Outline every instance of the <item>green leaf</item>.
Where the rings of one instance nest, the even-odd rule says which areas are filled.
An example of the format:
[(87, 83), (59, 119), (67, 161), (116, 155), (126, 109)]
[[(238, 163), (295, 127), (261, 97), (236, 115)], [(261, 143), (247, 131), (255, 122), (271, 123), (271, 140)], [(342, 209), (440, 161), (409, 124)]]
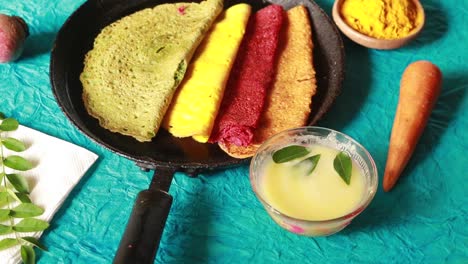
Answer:
[(10, 248), (19, 244), (19, 241), (17, 239), (11, 238), (6, 238), (1, 240), (0, 241), (0, 251), (3, 250)]
[(6, 118), (7, 117), (3, 114), (5, 113), (0, 112), (0, 120), (2, 120)]
[(21, 201), (14, 191), (10, 189), (6, 189), (6, 191), (8, 194), (8, 196), (19, 202), (21, 202)]
[(25, 171), (29, 170), (33, 168), (33, 164), (29, 161), (22, 157), (14, 155), (8, 157), (3, 160), (4, 165), (8, 167), (16, 170)]
[(300, 157), (302, 157), (308, 154), (309, 152), (306, 147), (296, 145), (292, 145), (283, 148), (274, 152), (272, 157), (274, 162), (277, 163), (282, 163), (290, 161)]
[(9, 218), (10, 210), (8, 209), (0, 209), (0, 222), (7, 220)]
[(28, 183), (24, 177), (22, 175), (18, 174), (8, 174), (6, 175), (8, 180), (18, 192), (23, 193), (29, 193), (29, 187)]
[(322, 155), (319, 154), (312, 156), (301, 161), (298, 165), (300, 164), (309, 163), (311, 164), (311, 166), (309, 170), (306, 175), (310, 175), (315, 169), (321, 156)]
[(333, 165), (335, 170), (347, 185), (349, 185), (350, 184), (352, 168), (352, 163), (351, 158), (346, 154), (347, 153), (341, 152), (335, 157)]
[(27, 242), (32, 244), (40, 249), (44, 251), (46, 251), (48, 250), (46, 246), (41, 243), (37, 238), (33, 237), (22, 237), (21, 239)]
[(19, 200), (23, 203), (32, 203), (31, 199), (29, 198), (28, 194), (24, 193), (19, 193), (15, 192), (14, 194), (16, 195)]
[(12, 118), (5, 118), (7, 119), (3, 119), (2, 123), (0, 125), (0, 130), (3, 131), (13, 131), (17, 129), (19, 125), (18, 121), (16, 119)]
[[(29, 194), (15, 192), (11, 189), (7, 189), (3, 187), (0, 187), (0, 207), (2, 207), (9, 203), (13, 202), (13, 199), (17, 201), (19, 202), (26, 203), (31, 203), (31, 201), (28, 195)], [(12, 198), (12, 199), (8, 199), (8, 198)]]
[(34, 264), (36, 263), (35, 258), (35, 254), (34, 249), (30, 246), (26, 245), (22, 245), (21, 248), (21, 258), (24, 264)]
[(10, 202), (8, 199), (9, 195), (7, 191), (6, 190), (2, 190), (0, 193), (0, 207), (2, 207), (6, 205)]
[(0, 235), (8, 234), (12, 232), (12, 230), (13, 230), (11, 226), (4, 225), (0, 224)]
[(18, 232), (29, 232), (42, 231), (48, 228), (49, 224), (45, 221), (33, 218), (25, 218), (13, 227), (13, 231), (14, 230)]
[(9, 137), (7, 138), (2, 139), (2, 143), (6, 148), (16, 152), (21, 152), (25, 150), (26, 148), (25, 144), (21, 141), (14, 138)]
[(17, 218), (24, 218), (37, 216), (41, 215), (44, 211), (45, 210), (35, 204), (29, 203), (22, 203), (17, 206), (11, 210), (10, 215), (11, 216)]

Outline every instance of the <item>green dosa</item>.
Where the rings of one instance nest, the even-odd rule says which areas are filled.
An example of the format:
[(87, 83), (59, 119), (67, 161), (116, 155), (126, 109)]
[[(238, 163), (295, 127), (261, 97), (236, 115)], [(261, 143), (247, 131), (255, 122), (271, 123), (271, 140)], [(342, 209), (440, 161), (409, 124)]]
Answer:
[(86, 54), (84, 62), (84, 69), (80, 77), (83, 87), (83, 98), (84, 104), (89, 114), (98, 119), (101, 126), (111, 131), (131, 136), (140, 141), (150, 141), (156, 134), (175, 90), (185, 74), (186, 68), (195, 50), (217, 16), (223, 10), (223, 0), (208, 0), (200, 3), (180, 3), (159, 5), (153, 8), (139, 11), (123, 18), (104, 28), (95, 40), (93, 49)]

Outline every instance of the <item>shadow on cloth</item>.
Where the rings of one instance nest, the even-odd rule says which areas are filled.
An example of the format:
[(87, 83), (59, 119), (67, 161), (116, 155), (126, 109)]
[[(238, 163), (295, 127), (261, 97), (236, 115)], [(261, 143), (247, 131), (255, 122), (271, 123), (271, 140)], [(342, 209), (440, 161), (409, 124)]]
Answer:
[(35, 35), (30, 35), (26, 40), (24, 49), (22, 57), (25, 58), (33, 58), (40, 55), (50, 52), (53, 46), (57, 33), (58, 32), (42, 32), (44, 33), (33, 34)]
[(178, 174), (174, 179), (172, 186), (178, 185), (176, 191), (172, 192), (174, 200), (166, 223), (158, 252), (156, 258), (160, 263), (178, 263), (184, 260), (190, 259), (194, 262), (203, 263), (207, 261), (208, 255), (207, 237), (209, 236), (213, 215), (213, 201), (211, 201), (206, 193), (206, 188), (204, 176), (200, 176), (196, 178), (190, 178), (186, 175)]
[(432, 3), (428, 3), (425, 1), (421, 3), (425, 11), (425, 24), (421, 32), (418, 37), (408, 44), (408, 48), (418, 48), (425, 45), (428, 45), (437, 40), (443, 37), (446, 33), (448, 29), (448, 23), (446, 15), (441, 7), (439, 3), (434, 2)]
[(459, 112), (459, 108), (466, 94), (468, 83), (468, 73), (457, 75), (447, 75), (443, 80), (441, 93), (433, 110), (427, 125), (421, 137), (415, 150), (415, 155), (409, 162), (405, 170), (403, 171), (402, 178), (406, 175), (410, 175), (416, 166), (428, 158), (428, 157), (438, 145), (440, 140), (444, 135), (450, 124)]
[(343, 36), (346, 58), (345, 77), (343, 84), (342, 92), (337, 98), (331, 109), (317, 125), (326, 127), (341, 131), (353, 118), (360, 110), (360, 109), (366, 100), (370, 92), (371, 82), (371, 67), (368, 49), (357, 44), (348, 39), (347, 37)]

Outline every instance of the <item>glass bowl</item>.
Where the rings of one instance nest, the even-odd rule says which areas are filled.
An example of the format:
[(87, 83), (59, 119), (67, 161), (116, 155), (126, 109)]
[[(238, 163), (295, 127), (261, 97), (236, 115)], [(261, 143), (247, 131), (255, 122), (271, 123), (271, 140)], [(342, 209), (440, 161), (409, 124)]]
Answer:
[[(275, 222), (288, 231), (298, 234), (308, 236), (324, 236), (333, 234), (343, 229), (358, 215), (367, 207), (373, 198), (376, 192), (378, 183), (378, 176), (376, 166), (371, 156), (366, 149), (350, 137), (340, 132), (325, 128), (319, 127), (307, 126), (283, 131), (270, 138), (260, 146), (250, 163), (250, 181), (254, 192), (268, 213)], [(365, 178), (365, 183), (364, 194), (357, 207), (352, 211), (342, 216), (333, 219), (323, 220), (308, 220), (298, 219), (284, 214), (275, 208), (266, 201), (262, 188), (263, 169), (266, 161), (270, 161), (275, 151), (290, 145), (312, 146), (317, 144), (327, 147), (331, 147), (344, 152), (350, 156), (354, 164), (358, 165)]]

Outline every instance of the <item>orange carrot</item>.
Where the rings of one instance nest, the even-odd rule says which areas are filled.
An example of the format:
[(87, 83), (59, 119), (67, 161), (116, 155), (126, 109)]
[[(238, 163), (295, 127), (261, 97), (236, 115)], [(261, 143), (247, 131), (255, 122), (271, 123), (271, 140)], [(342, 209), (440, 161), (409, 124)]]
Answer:
[(391, 190), (397, 181), (413, 153), (429, 118), (431, 112), (440, 93), (442, 78), (441, 72), (437, 66), (427, 61), (418, 61), (409, 65), (405, 70), (402, 76), (400, 84), (400, 94), (390, 140), (388, 154), (383, 182), (383, 189), (387, 192)]

